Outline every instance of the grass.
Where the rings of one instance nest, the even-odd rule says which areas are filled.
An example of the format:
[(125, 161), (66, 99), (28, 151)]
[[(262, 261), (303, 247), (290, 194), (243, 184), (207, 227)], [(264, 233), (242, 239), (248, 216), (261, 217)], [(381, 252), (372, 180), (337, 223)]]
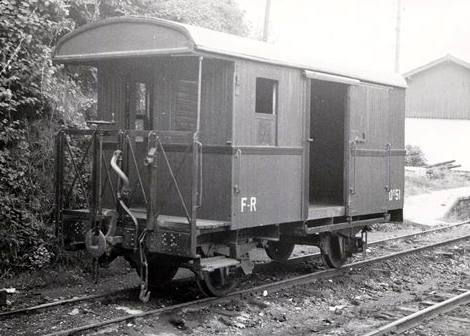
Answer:
[(452, 172), (447, 173), (435, 178), (422, 177), (416, 176), (405, 176), (405, 197), (408, 197), (420, 194), (428, 193), (433, 191), (470, 186), (470, 178)]
[[(67, 256), (65, 261), (64, 258), (59, 262), (49, 264), (39, 269), (14, 274), (10, 274), (4, 278), (0, 278), (0, 288), (8, 288), (12, 287), (17, 289), (26, 290), (30, 289), (64, 287), (83, 284), (92, 279), (91, 270), (92, 259), (88, 255), (86, 251), (78, 251), (74, 252), (64, 252)], [(100, 278), (115, 277), (130, 272), (135, 272), (130, 267), (127, 261), (122, 258), (119, 258), (112, 262), (109, 268), (100, 268)]]
[(11, 287), (22, 290), (28, 290), (34, 288), (65, 287), (65, 286), (81, 284), (84, 282), (84, 271), (78, 267), (65, 266), (56, 264), (52, 264), (43, 267), (43, 268), (20, 273), (0, 281), (0, 288), (9, 288)]

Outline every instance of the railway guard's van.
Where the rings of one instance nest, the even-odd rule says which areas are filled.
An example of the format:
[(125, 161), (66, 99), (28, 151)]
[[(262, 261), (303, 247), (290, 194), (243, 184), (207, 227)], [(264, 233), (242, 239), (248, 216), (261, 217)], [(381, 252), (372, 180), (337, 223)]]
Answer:
[(372, 74), (286, 54), (265, 43), (160, 19), (126, 17), (109, 19), (85, 26), (63, 37), (55, 49), (53, 58), (56, 63), (90, 66), (97, 69), (97, 119), (88, 121), (87, 129), (62, 129), (57, 136), (56, 193), (56, 221), (58, 237), (67, 249), (87, 248), (98, 266), (107, 264), (118, 256), (125, 256), (142, 276), (142, 300), (148, 299), (148, 284), (157, 285), (171, 279), (179, 266), (194, 270), (201, 290), (208, 295), (223, 295), (233, 288), (232, 271), (238, 268), (249, 274), (253, 267), (248, 251), (262, 246), (271, 258), (279, 260), (288, 258), (295, 244), (317, 245), (321, 250), (324, 262), (331, 267), (340, 267), (352, 253), (363, 250), (368, 224), (402, 220), (404, 181), (404, 112), (405, 80), (397, 74)]

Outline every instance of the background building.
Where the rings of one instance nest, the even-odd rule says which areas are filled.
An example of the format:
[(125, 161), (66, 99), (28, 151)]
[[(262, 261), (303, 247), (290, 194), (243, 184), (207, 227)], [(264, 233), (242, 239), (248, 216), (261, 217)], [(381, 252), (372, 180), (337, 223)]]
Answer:
[(406, 99), (406, 114), (405, 140), (406, 144), (417, 145), (421, 147), (429, 163), (455, 159), (461, 165), (463, 170), (470, 170), (470, 64), (451, 55), (448, 55), (410, 71), (404, 74), (408, 87)]

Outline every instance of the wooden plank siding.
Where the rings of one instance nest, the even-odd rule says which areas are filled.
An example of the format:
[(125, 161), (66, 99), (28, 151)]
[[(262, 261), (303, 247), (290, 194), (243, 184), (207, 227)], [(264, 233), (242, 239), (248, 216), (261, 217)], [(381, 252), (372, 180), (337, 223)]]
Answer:
[[(124, 77), (119, 74), (119, 69), (111, 64), (103, 64), (98, 69), (97, 94), (98, 94), (97, 103), (97, 120), (114, 121), (115, 125), (105, 125), (99, 127), (101, 128), (114, 129), (118, 129), (120, 125), (124, 124), (125, 114), (125, 86)], [(117, 176), (114, 171), (110, 171), (111, 182), (108, 181), (102, 196), (103, 207), (114, 208), (115, 204), (111, 189), (109, 186), (110, 182), (116, 191), (116, 186)], [(117, 139), (114, 137), (106, 137), (104, 140), (105, 144), (103, 148), (104, 158), (109, 166), (113, 154), (117, 147)], [(104, 171), (101, 180), (103, 181), (107, 180)]]
[(306, 91), (306, 81), (300, 70), (266, 64), (243, 61), (237, 61), (235, 70), (238, 88), (235, 90), (239, 93), (234, 98), (234, 135), (233, 144), (236, 146), (257, 146), (257, 137), (255, 105), (256, 93), (256, 78), (258, 77), (270, 79), (278, 81), (277, 132), (277, 146), (282, 147), (302, 147), (302, 124), (304, 109), (304, 102)]
[[(349, 139), (350, 143), (355, 143), (356, 150), (385, 151), (389, 133), (388, 128), (389, 101), (387, 88), (361, 85), (350, 87), (349, 96), (349, 110), (350, 120)], [(386, 176), (386, 158), (381, 155), (357, 155), (355, 151), (350, 151), (349, 170), (349, 207), (348, 211), (350, 215), (360, 215), (370, 213), (379, 213), (384, 211), (386, 196), (385, 184)]]
[[(202, 200), (201, 206), (197, 209), (198, 218), (226, 221), (231, 221), (231, 153), (214, 153), (207, 147), (205, 153), (203, 151)], [(161, 214), (177, 216), (184, 216), (184, 211), (175, 188), (168, 170), (161, 154), (159, 154), (157, 159), (159, 163), (157, 175), (157, 208), (161, 210)], [(185, 159), (185, 154), (183, 149), (168, 149), (167, 153), (170, 163), (174, 170), (175, 174), (178, 169), (180, 174), (177, 174), (177, 180), (183, 196), (186, 206), (190, 211), (191, 203), (191, 158), (190, 153)]]
[[(390, 97), (389, 99), (390, 103), (389, 124), (389, 140), (392, 150), (403, 150), (405, 147), (405, 97), (405, 89), (394, 88), (389, 91)], [(389, 194), (389, 201), (387, 205), (387, 210), (402, 209), (404, 205), (404, 193), (405, 189), (404, 182), (404, 167), (405, 155), (392, 155), (390, 159), (391, 166), (390, 170), (391, 174), (390, 179), (390, 190), (401, 190), (401, 199), (391, 198)]]
[(123, 124), (125, 112), (125, 85), (123, 76), (119, 74), (119, 69), (109, 64), (100, 66), (98, 72), (98, 78), (97, 87), (98, 95), (97, 104), (98, 118), (99, 120), (114, 121), (116, 122), (116, 127)]
[[(350, 124), (349, 141), (355, 144), (356, 151), (350, 151), (349, 168), (349, 207), (348, 211), (350, 215), (359, 215), (386, 212), (386, 210), (403, 208), (403, 168), (404, 106), (403, 99), (405, 90), (396, 88), (362, 85), (350, 87), (349, 100)], [(400, 199), (389, 199), (389, 189), (400, 189)], [(389, 143), (391, 151), (387, 150)]]
[[(231, 141), (232, 133), (233, 64), (231, 62), (208, 59), (204, 59), (202, 69), (201, 116), (201, 125), (200, 140), (203, 145), (202, 178), (202, 206), (198, 208), (198, 218), (229, 221), (231, 216), (231, 168), (232, 152), (226, 143)], [(164, 75), (156, 73), (157, 90), (160, 94), (156, 93), (156, 105), (158, 118), (165, 121), (160, 124), (161, 129), (181, 129), (178, 119), (183, 111), (188, 121), (189, 130), (195, 130), (195, 121), (196, 109), (194, 92), (184, 95), (186, 100), (185, 111), (180, 110), (182, 106), (179, 100), (182, 96), (181, 81), (185, 81), (194, 83), (197, 77), (197, 58), (172, 60), (172, 64), (160, 69)], [(158, 199), (165, 200), (162, 214), (182, 216), (184, 213), (174, 187), (167, 193), (170, 179), (168, 171), (162, 162), (159, 172), (159, 178)], [(190, 206), (190, 196), (191, 180), (190, 165), (191, 159), (188, 155), (178, 178), (178, 182), (185, 197), (186, 206)], [(181, 150), (173, 149), (168, 152), (173, 167), (178, 167), (184, 158)], [(185, 91), (190, 86), (185, 83)]]
[(234, 66), (233, 62), (217, 60), (209, 60), (205, 59), (202, 66), (203, 82), (201, 114), (201, 141), (203, 144), (218, 145), (229, 145), (232, 141), (232, 131), (233, 125), (232, 121), (233, 95), (233, 86)]
[[(156, 63), (155, 80), (155, 124), (157, 130), (195, 130), (195, 121), (197, 109), (197, 87), (197, 58), (172, 59)], [(201, 97), (201, 127), (200, 140), (203, 144), (218, 145), (226, 145), (227, 141), (231, 141), (232, 127), (232, 102), (233, 80), (233, 63), (224, 61), (204, 59), (202, 69), (202, 79), (203, 83)]]
[(457, 64), (453, 62), (444, 62), (433, 67), (408, 77), (407, 80), (409, 86), (406, 95), (406, 118), (412, 118), (460, 119), (470, 119), (470, 69)]
[[(306, 113), (306, 102), (308, 82), (300, 70), (265, 64), (240, 60), (235, 63), (235, 88), (233, 122), (233, 145), (235, 150), (239, 149), (239, 157), (234, 157), (233, 168), (233, 185), (238, 187), (233, 191), (232, 208), (232, 228), (236, 229), (262, 225), (296, 221), (300, 221), (304, 216), (303, 212), (304, 202), (303, 194), (305, 178), (303, 172), (304, 166), (304, 120)], [(263, 78), (277, 81), (277, 107), (275, 116), (267, 116), (255, 112), (256, 98), (256, 78)], [(275, 139), (272, 145), (264, 145), (266, 135), (259, 132), (265, 132), (268, 126), (260, 127), (263, 123), (268, 123), (274, 119)], [(249, 203), (250, 197), (255, 197), (257, 203), (256, 212), (242, 209), (242, 199), (247, 198)]]
[[(257, 154), (245, 153), (242, 147), (240, 157), (235, 159), (234, 166), (234, 185), (238, 186), (239, 192), (233, 192), (232, 215), (232, 228), (237, 229), (266, 225), (298, 221), (302, 219), (302, 160), (302, 149), (295, 153), (285, 153), (281, 154), (274, 151), (264, 154)], [(252, 198), (256, 199), (256, 208), (243, 207), (242, 198), (245, 199), (246, 204), (250, 204)]]
[[(196, 105), (193, 102), (188, 104), (193, 109), (184, 108), (184, 111), (178, 110), (182, 105), (182, 101), (179, 101), (180, 95), (180, 89), (182, 89), (182, 82), (192, 83), (196, 83), (197, 90), (197, 58), (178, 59), (166, 58), (158, 59), (155, 65), (154, 76), (154, 83), (155, 90), (154, 95), (155, 105), (155, 129), (160, 130), (195, 130)], [(178, 118), (183, 114), (188, 119), (184, 121)]]

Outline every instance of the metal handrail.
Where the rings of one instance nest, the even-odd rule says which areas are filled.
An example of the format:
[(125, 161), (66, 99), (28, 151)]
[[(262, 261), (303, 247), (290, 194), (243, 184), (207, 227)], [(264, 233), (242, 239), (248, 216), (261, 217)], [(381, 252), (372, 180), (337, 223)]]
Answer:
[(122, 150), (117, 150), (113, 153), (113, 157), (111, 159), (111, 166), (116, 173), (123, 182), (123, 186), (121, 190), (117, 191), (117, 198), (120, 206), (127, 214), (131, 219), (133, 223), (135, 228), (134, 251), (138, 251), (138, 222), (136, 218), (131, 211), (127, 206), (122, 198), (122, 191), (128, 194), (130, 186), (129, 179), (119, 166), (118, 167), (117, 161), (121, 158), (122, 154)]
[(110, 162), (111, 166), (116, 173), (121, 179), (124, 183), (124, 188), (128, 190), (130, 189), (130, 183), (128, 178), (126, 175), (117, 164), (117, 160), (121, 158), (122, 152), (121, 150), (117, 150), (113, 153), (113, 157), (112, 157)]
[(139, 168), (137, 162), (135, 154), (130, 140), (129, 135), (126, 135), (126, 139), (128, 143), (129, 147), (133, 160), (133, 161), (137, 175), (139, 182), (144, 201), (147, 206), (148, 202), (147, 197), (143, 184)]

